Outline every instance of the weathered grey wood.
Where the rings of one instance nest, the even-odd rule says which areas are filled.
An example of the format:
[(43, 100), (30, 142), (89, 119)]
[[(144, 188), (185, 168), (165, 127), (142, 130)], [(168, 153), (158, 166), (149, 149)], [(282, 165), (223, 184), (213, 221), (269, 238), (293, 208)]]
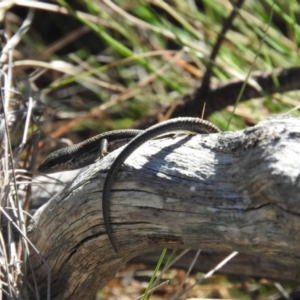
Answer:
[[(29, 237), (52, 267), (52, 299), (88, 299), (88, 295), (92, 298), (97, 289), (113, 277), (117, 269), (124, 263), (135, 256), (164, 248), (195, 248), (236, 251), (276, 260), (282, 263), (300, 266), (298, 251), (300, 247), (300, 205), (300, 186), (299, 182), (300, 162), (300, 119), (289, 117), (265, 120), (257, 126), (243, 131), (209, 135), (181, 136), (171, 139), (154, 140), (147, 143), (133, 154), (126, 162), (113, 189), (111, 204), (111, 218), (113, 228), (119, 249), (119, 253), (115, 254), (110, 245), (103, 226), (101, 203), (102, 189), (105, 172), (118, 152), (114, 152), (84, 171), (63, 191), (38, 210), (34, 217), (35, 222), (30, 226)], [(38, 257), (32, 253), (31, 259), (42, 295), (45, 293), (45, 268)]]

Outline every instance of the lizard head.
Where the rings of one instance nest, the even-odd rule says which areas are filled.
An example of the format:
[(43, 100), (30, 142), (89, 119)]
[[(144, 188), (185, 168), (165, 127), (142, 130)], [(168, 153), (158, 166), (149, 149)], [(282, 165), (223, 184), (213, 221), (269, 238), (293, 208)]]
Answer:
[(74, 158), (62, 148), (51, 153), (44, 159), (38, 168), (38, 171), (45, 174), (53, 173), (62, 171), (66, 171), (75, 169), (72, 162)]

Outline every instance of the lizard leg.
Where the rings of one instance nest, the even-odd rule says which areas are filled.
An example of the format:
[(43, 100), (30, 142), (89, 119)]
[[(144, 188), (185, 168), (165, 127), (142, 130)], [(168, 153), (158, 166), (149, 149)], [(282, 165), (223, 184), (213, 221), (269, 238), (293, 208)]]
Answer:
[(108, 140), (106, 139), (102, 139), (100, 140), (99, 155), (100, 159), (104, 157), (104, 156), (108, 154)]

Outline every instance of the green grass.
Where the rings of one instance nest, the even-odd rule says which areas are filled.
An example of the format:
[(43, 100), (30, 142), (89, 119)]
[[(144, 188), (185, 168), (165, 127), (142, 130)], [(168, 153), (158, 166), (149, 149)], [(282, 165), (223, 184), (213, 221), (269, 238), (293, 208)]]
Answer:
[[(117, 110), (125, 112), (121, 117), (134, 118), (132, 122), (156, 111), (158, 107), (167, 105), (178, 100), (201, 82), (201, 78), (194, 77), (190, 72), (165, 55), (150, 55), (155, 51), (166, 49), (177, 52), (178, 56), (192, 65), (199, 66), (200, 71), (204, 73), (208, 56), (223, 25), (223, 21), (229, 14), (231, 7), (227, 2), (221, 1), (203, 1), (203, 10), (194, 10), (185, 2), (177, 2), (172, 6), (163, 1), (157, 1), (157, 6), (145, 1), (129, 3), (125, 1), (117, 1), (118, 6), (132, 16), (133, 20), (126, 17), (113, 10), (108, 11), (87, 0), (81, 3), (84, 11), (95, 17), (99, 17), (106, 25), (96, 23), (79, 16), (76, 11), (63, 1), (57, 1), (67, 8), (72, 16), (95, 32), (95, 42), (102, 46), (107, 45), (100, 54), (107, 58), (110, 62), (119, 61), (118, 65), (97, 61), (96, 55), (90, 53), (87, 45), (71, 54), (80, 58), (88, 66), (73, 76), (64, 75), (49, 84), (50, 91), (48, 97), (60, 90), (64, 90), (70, 85), (88, 82), (90, 87), (87, 92), (92, 94), (93, 101), (81, 98), (86, 106), (91, 108), (100, 103), (109, 102), (117, 91), (102, 88), (91, 82), (91, 78), (100, 78), (121, 86), (125, 89), (134, 86), (143, 78), (154, 75), (154, 79), (150, 81), (131, 97), (104, 110), (109, 115), (111, 111), (120, 106)], [(272, 1), (268, 1), (269, 8), (264, 7), (259, 3), (249, 5), (245, 4), (233, 24), (233, 29), (229, 30), (220, 49), (214, 68), (213, 82), (222, 82), (234, 78), (236, 73), (245, 78), (250, 70), (270, 70), (281, 67), (286, 68), (300, 64), (297, 49), (299, 27), (295, 21), (298, 7), (295, 2), (285, 4), (285, 11), (279, 9), (280, 3), (273, 6), (277, 21), (270, 21), (270, 28), (266, 31), (271, 9)], [(264, 108), (263, 116), (260, 108), (254, 109), (251, 116), (242, 116), (249, 117), (254, 122), (267, 116), (281, 111), (285, 112), (293, 107), (277, 101), (275, 107), (271, 104), (274, 100), (272, 96), (262, 97), (258, 105)], [(225, 110), (217, 113), (220, 120), (216, 122), (225, 128), (223, 120), (228, 118)], [(130, 103), (134, 103), (136, 111), (141, 107), (140, 113), (130, 114)], [(120, 123), (118, 118), (112, 118), (111, 125)], [(289, 37), (282, 33), (282, 29), (289, 30)], [(257, 52), (263, 38), (264, 40), (261, 50)], [(298, 93), (290, 97), (296, 101)], [(233, 119), (242, 118), (238, 115), (234, 115)], [(42, 48), (39, 44), (35, 48)], [(148, 53), (147, 58), (142, 56)], [(122, 62), (122, 58), (128, 59)], [(232, 122), (237, 124), (242, 122)]]

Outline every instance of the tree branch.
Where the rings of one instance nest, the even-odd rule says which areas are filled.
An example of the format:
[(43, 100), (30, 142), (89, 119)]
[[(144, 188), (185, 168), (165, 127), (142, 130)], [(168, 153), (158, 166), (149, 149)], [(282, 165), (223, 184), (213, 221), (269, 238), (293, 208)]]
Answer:
[[(299, 183), (300, 155), (299, 141), (300, 133), (300, 119), (291, 117), (280, 117), (266, 120), (254, 127), (242, 131), (208, 135), (182, 136), (149, 141), (130, 156), (121, 172), (113, 188), (110, 210), (113, 231), (119, 248), (119, 253), (115, 254), (109, 242), (104, 228), (101, 207), (102, 189), (106, 171), (119, 151), (113, 152), (81, 173), (78, 177), (59, 194), (38, 210), (30, 227), (28, 236), (52, 267), (52, 299), (88, 299), (93, 297), (97, 289), (111, 279), (120, 266), (135, 256), (165, 248), (197, 248), (240, 252), (268, 259), (275, 259), (283, 264), (300, 266), (298, 251), (300, 244), (300, 237), (298, 233), (300, 229)], [(37, 255), (32, 254), (31, 259), (42, 297), (45, 293), (45, 268)]]
[[(178, 103), (172, 114), (171, 118), (182, 116), (192, 116), (199, 117), (201, 114), (205, 103), (205, 118), (214, 112), (219, 111), (230, 105), (234, 105), (244, 82), (244, 80), (238, 80), (230, 80), (211, 87), (211, 90), (204, 96), (199, 97), (201, 86), (196, 89), (192, 93), (187, 95), (180, 101)], [(283, 93), (300, 89), (300, 83), (299, 79), (300, 75), (300, 67), (292, 67), (294, 68), (284, 69), (280, 68), (269, 71), (257, 71), (252, 73), (249, 81), (246, 85), (240, 101), (244, 101), (273, 94), (274, 93)], [(147, 128), (157, 123), (157, 113), (148, 116), (134, 126), (141, 129)], [(168, 111), (171, 107), (166, 107), (162, 114)], [(250, 83), (253, 81), (257, 82), (257, 86)]]

